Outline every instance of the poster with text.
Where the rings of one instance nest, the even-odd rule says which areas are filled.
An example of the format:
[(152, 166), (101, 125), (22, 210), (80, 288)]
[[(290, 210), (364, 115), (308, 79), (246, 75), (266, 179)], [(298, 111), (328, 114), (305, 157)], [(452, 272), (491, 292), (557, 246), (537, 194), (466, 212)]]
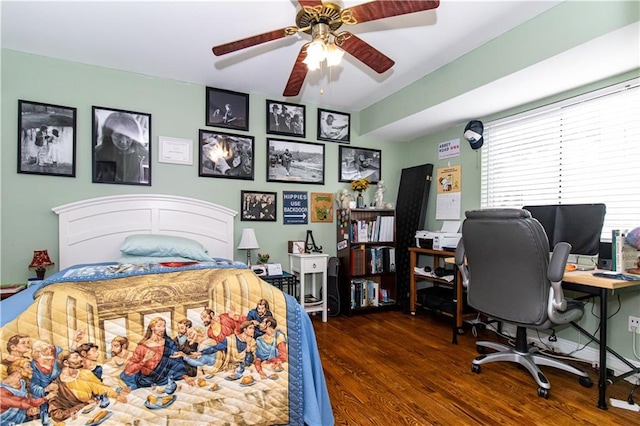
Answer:
[(436, 216), (436, 220), (460, 220), (461, 192), (461, 165), (446, 167), (437, 169), (437, 187)]

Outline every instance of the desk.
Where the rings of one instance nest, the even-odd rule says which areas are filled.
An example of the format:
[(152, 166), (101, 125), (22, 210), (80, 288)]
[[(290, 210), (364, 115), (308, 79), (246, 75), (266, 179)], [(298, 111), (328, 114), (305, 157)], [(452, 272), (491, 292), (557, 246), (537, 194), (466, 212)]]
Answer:
[[(624, 358), (619, 355), (607, 346), (607, 336), (608, 296), (610, 292), (620, 290), (627, 288), (635, 287), (640, 291), (640, 275), (637, 281), (627, 281), (596, 277), (591, 274), (595, 271), (573, 271), (564, 273), (563, 282), (563, 289), (571, 290), (586, 293), (600, 297), (600, 317), (601, 321), (599, 335), (599, 339), (594, 339), (599, 346), (599, 378), (598, 382), (599, 394), (597, 406), (602, 409), (607, 409), (606, 396), (606, 391), (607, 381), (614, 383), (632, 375), (640, 373), (640, 369), (627, 362)], [(630, 371), (621, 375), (607, 379), (607, 373), (606, 360), (607, 350), (630, 367)], [(573, 322), (572, 325), (586, 335), (592, 337), (589, 333)]]
[[(416, 275), (413, 270), (417, 265), (417, 259), (419, 255), (423, 255), (432, 256), (434, 260), (433, 267), (439, 267), (441, 259), (446, 263), (455, 263), (447, 261), (456, 253), (448, 251), (435, 250), (417, 247), (409, 247), (410, 257), (410, 285), (409, 306), (411, 315), (415, 315), (417, 291), (416, 286)], [(462, 328), (463, 322), (463, 303), (464, 291), (461, 276), (458, 268), (454, 266), (456, 271), (453, 282), (449, 282), (436, 278), (424, 276), (418, 276), (422, 280), (431, 281), (440, 285), (445, 285), (452, 286), (454, 290), (454, 295), (453, 299), (454, 307), (452, 314), (453, 318), (453, 336), (452, 343), (457, 344), (457, 340), (458, 330)]]
[[(322, 312), (322, 321), (327, 323), (327, 264), (328, 254), (315, 254), (289, 254), (290, 260), (290, 269), (292, 274), (298, 276), (298, 280), (300, 284), (299, 297), (299, 303), (307, 313)], [(318, 296), (316, 282), (316, 277), (320, 275), (321, 287), (320, 301), (306, 304), (305, 299), (306, 294), (310, 294), (317, 299)], [(306, 279), (308, 275), (312, 284), (311, 293), (305, 293)]]

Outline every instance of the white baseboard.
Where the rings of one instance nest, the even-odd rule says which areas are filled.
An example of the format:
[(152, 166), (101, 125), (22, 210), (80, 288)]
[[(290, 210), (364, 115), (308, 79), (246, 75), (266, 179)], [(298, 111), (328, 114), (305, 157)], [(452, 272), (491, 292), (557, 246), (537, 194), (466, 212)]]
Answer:
[[(583, 361), (596, 368), (599, 367), (599, 349), (587, 346), (583, 348), (584, 343), (578, 343), (570, 340), (559, 338), (554, 342), (549, 341), (548, 338), (551, 334), (544, 331), (537, 332), (528, 328), (528, 341), (539, 346), (551, 348), (559, 354), (567, 354), (573, 352), (571, 356)], [(615, 376), (629, 372), (629, 367), (610, 353), (607, 353), (607, 368), (613, 370)], [(503, 323), (502, 328), (503, 332), (515, 337), (516, 329), (514, 325)], [(624, 379), (634, 384), (640, 383), (640, 374), (635, 374)], [(628, 362), (640, 369), (640, 362), (625, 358)], [(579, 346), (582, 349), (576, 350)]]

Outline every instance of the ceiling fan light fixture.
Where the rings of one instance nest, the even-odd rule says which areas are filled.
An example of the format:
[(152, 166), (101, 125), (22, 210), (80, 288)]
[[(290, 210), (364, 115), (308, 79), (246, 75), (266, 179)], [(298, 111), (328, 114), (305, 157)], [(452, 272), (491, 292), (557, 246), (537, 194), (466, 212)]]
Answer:
[(311, 62), (315, 62), (319, 63), (323, 61), (327, 56), (327, 48), (322, 39), (316, 39), (310, 43), (307, 49), (307, 56), (305, 60), (309, 60)]
[(327, 56), (326, 58), (327, 62), (327, 66), (332, 67), (330, 66), (335, 66), (339, 65), (344, 54), (344, 51), (337, 47), (334, 43), (330, 43), (327, 48)]

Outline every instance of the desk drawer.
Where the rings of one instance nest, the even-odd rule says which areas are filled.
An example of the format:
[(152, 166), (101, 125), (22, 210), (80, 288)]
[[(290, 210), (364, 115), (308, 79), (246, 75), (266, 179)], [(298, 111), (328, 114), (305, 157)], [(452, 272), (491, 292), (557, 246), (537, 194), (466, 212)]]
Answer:
[(300, 267), (306, 271), (311, 273), (318, 272), (324, 272), (326, 269), (326, 258), (314, 258), (304, 259), (300, 259), (301, 263)]

